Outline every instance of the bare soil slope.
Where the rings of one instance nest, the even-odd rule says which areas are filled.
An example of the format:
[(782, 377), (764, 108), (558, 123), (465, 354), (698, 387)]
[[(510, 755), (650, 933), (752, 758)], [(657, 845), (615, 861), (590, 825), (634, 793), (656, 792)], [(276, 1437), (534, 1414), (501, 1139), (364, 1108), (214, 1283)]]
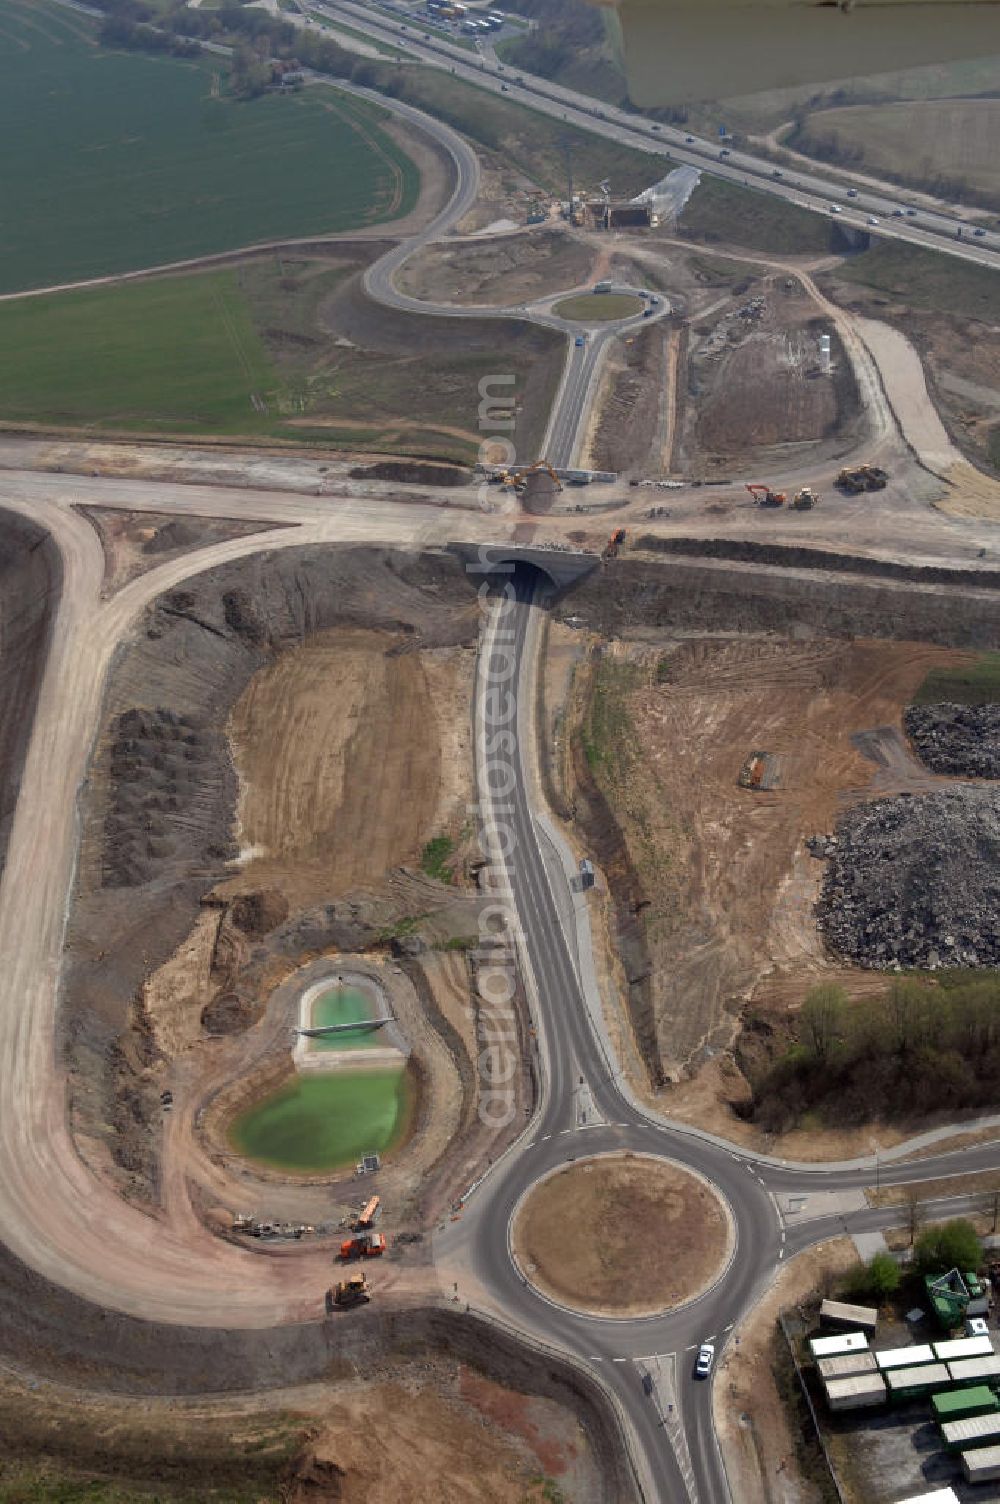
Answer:
[[(724, 1047), (733, 1037), (737, 1013), (769, 971), (803, 990), (828, 965), (812, 912), (823, 867), (804, 850), (804, 837), (830, 829), (841, 801), (864, 794), (878, 768), (851, 739), (855, 732), (900, 722), (901, 712), (930, 666), (944, 657), (940, 650), (912, 644), (709, 640), (679, 642), (667, 653), (620, 646), (597, 670), (580, 733), (589, 755), (575, 762), (577, 777), (596, 782), (625, 841), (646, 962), (627, 957), (629, 976), (640, 977), (649, 1004), (640, 1012), (640, 1031), (650, 1062), (675, 1078), (699, 1066), (707, 1046)], [(739, 787), (739, 774), (752, 753), (761, 749), (773, 757), (774, 786), (760, 791)]]
[[(254, 678), (232, 712), (231, 733), (241, 777), (239, 840), (249, 859), (240, 876), (225, 889), (279, 886), (294, 905), (336, 896), (358, 886), (380, 880), (389, 867), (415, 861), (432, 835), (442, 787), (441, 727), (420, 653), (388, 655), (394, 639), (388, 635), (350, 631), (326, 635), (284, 655)], [(445, 649), (452, 667), (469, 669), (468, 693), (471, 701), (471, 657)], [(452, 802), (456, 807), (469, 786), (469, 767), (456, 788), (452, 782)]]

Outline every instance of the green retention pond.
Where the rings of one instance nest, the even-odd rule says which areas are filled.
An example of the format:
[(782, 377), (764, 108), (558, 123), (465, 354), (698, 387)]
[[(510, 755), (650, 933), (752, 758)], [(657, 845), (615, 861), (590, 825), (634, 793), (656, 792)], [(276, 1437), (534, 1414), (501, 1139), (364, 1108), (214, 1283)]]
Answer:
[(407, 1127), (412, 1099), (410, 1076), (405, 1069), (391, 1070), (314, 1072), (300, 1075), (251, 1107), (234, 1122), (229, 1134), (234, 1147), (248, 1158), (281, 1169), (302, 1172), (324, 1172), (357, 1163), (366, 1152), (384, 1153), (401, 1139)]
[[(325, 1027), (363, 1022), (379, 1015), (376, 999), (362, 988), (341, 983), (320, 994), (312, 1003), (310, 1023), (312, 1027)], [(312, 1038), (309, 1042), (310, 1051), (335, 1051), (374, 1047), (380, 1044), (379, 1030), (345, 1029), (336, 1034)]]

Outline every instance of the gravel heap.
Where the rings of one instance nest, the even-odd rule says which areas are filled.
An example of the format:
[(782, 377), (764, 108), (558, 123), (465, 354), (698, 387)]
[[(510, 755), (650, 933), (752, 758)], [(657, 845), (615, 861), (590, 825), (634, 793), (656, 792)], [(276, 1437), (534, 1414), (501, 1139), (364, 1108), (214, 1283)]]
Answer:
[(904, 714), (905, 729), (922, 761), (934, 772), (969, 777), (1000, 778), (1000, 704), (968, 705), (943, 703), (909, 707)]
[(830, 946), (860, 964), (877, 969), (1000, 966), (1000, 790), (963, 786), (920, 796), (898, 796), (861, 805), (849, 812), (838, 827), (838, 843), (832, 848), (818, 909), (820, 926)]

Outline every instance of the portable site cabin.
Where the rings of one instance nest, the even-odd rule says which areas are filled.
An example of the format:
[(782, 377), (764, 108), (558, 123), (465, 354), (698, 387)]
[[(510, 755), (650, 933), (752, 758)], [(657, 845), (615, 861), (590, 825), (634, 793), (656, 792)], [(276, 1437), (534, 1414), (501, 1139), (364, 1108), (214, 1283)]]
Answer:
[(914, 1496), (910, 1496), (905, 1499), (896, 1501), (896, 1504), (961, 1504), (952, 1487), (948, 1486), (944, 1488)]
[(858, 1330), (833, 1336), (809, 1339), (809, 1347), (814, 1360), (843, 1354), (868, 1351), (868, 1340), (866, 1335)]
[(961, 1463), (966, 1480), (972, 1484), (1000, 1479), (1000, 1444), (961, 1452)]
[(848, 1377), (858, 1374), (876, 1372), (877, 1368), (875, 1354), (869, 1351), (844, 1354), (817, 1360), (816, 1367), (820, 1378), (824, 1381)]
[(936, 1360), (947, 1362), (976, 1357), (990, 1356), (994, 1353), (993, 1342), (990, 1336), (975, 1337), (946, 1340), (932, 1343)]
[(883, 1405), (886, 1398), (886, 1382), (878, 1373), (864, 1373), (847, 1377), (828, 1380), (824, 1385), (828, 1404), (831, 1411), (838, 1411)]
[(951, 1452), (960, 1451), (981, 1446), (1000, 1446), (1000, 1412), (946, 1422), (941, 1427), (942, 1437), (945, 1448)]
[(1000, 1355), (993, 1354), (985, 1356), (969, 1358), (952, 1361), (947, 1364), (953, 1383), (983, 1383), (1000, 1381)]
[(877, 1309), (830, 1300), (823, 1300), (820, 1309), (820, 1320), (822, 1325), (860, 1330), (874, 1333), (877, 1323)]
[(992, 1390), (986, 1384), (935, 1394), (932, 1398), (931, 1404), (935, 1420), (940, 1424), (969, 1417), (996, 1413), (1000, 1406)]
[(887, 1370), (883, 1376), (887, 1386), (890, 1398), (895, 1401), (929, 1395), (939, 1390), (946, 1389), (950, 1386), (951, 1380), (946, 1365), (941, 1363), (919, 1365), (906, 1368)]
[(911, 1345), (905, 1347), (876, 1351), (874, 1355), (879, 1369), (883, 1371), (896, 1368), (913, 1367), (935, 1361), (935, 1354), (930, 1345)]

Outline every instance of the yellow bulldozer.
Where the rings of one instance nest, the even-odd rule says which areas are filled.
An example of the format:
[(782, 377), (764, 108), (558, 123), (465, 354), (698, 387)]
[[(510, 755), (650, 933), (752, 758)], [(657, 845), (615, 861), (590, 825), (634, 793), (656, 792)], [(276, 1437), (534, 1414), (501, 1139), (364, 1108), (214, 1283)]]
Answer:
[(805, 486), (795, 493), (791, 505), (793, 509), (798, 511), (811, 509), (817, 504), (818, 498), (812, 487)]
[(336, 1309), (345, 1309), (369, 1302), (373, 1295), (365, 1273), (357, 1273), (338, 1283), (326, 1292), (326, 1307), (328, 1314)]

